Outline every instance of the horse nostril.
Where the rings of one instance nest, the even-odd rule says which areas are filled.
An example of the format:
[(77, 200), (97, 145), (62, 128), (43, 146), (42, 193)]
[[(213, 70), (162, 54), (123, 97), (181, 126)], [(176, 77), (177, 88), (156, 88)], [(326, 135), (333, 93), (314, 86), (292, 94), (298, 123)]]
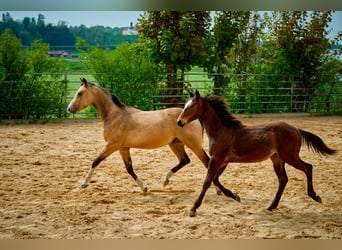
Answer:
[(182, 121), (180, 120), (177, 122), (178, 126), (183, 127), (184, 125)]
[(70, 106), (69, 108), (68, 106), (67, 110), (71, 115), (73, 113)]

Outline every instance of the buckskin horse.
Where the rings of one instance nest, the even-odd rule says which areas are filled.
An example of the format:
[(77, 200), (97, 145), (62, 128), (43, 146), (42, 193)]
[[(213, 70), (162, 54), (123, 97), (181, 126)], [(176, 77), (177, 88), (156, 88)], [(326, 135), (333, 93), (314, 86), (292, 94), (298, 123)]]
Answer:
[(74, 114), (90, 105), (94, 106), (99, 114), (104, 125), (104, 129), (103, 134), (106, 144), (103, 150), (93, 162), (85, 178), (82, 183), (83, 188), (87, 187), (95, 168), (105, 159), (115, 151), (119, 151), (125, 165), (127, 171), (139, 185), (143, 192), (147, 192), (145, 185), (135, 173), (133, 169), (130, 153), (130, 148), (151, 149), (157, 148), (168, 144), (172, 151), (180, 162), (173, 168), (167, 172), (164, 181), (164, 185), (167, 185), (171, 176), (183, 167), (190, 162), (190, 160), (185, 150), (185, 145), (192, 150), (207, 168), (209, 157), (202, 148), (203, 128), (199, 121), (194, 122), (185, 129), (178, 127), (176, 121), (182, 110), (181, 108), (170, 108), (162, 110), (152, 111), (142, 111), (126, 105), (120, 101), (117, 97), (106, 90), (93, 84), (82, 78), (80, 87), (67, 108), (68, 112)]
[(271, 211), (277, 207), (288, 180), (285, 168), (286, 163), (304, 172), (307, 178), (307, 191), (309, 196), (314, 200), (321, 203), (321, 198), (317, 196), (314, 190), (312, 180), (312, 165), (303, 161), (299, 156), (300, 149), (303, 142), (312, 150), (323, 155), (331, 155), (337, 152), (325, 145), (321, 138), (309, 132), (294, 127), (284, 122), (276, 122), (253, 126), (245, 125), (231, 114), (223, 97), (215, 95), (211, 95), (202, 97), (196, 89), (195, 94), (189, 92), (190, 99), (187, 103), (176, 121), (180, 127), (191, 125), (191, 121), (198, 119), (203, 123), (209, 139), (209, 153), (211, 157), (208, 167), (207, 174), (201, 192), (190, 211), (190, 216), (196, 216), (196, 210), (201, 204), (205, 194), (212, 182), (217, 185), (222, 192), (228, 197), (232, 198), (237, 201), (240, 201), (239, 196), (222, 186), (219, 182), (219, 178), (222, 173), (230, 162), (238, 162), (242, 163), (255, 162), (259, 162), (270, 158), (273, 163), (274, 170), (278, 178), (279, 184), (274, 200), (268, 208)]

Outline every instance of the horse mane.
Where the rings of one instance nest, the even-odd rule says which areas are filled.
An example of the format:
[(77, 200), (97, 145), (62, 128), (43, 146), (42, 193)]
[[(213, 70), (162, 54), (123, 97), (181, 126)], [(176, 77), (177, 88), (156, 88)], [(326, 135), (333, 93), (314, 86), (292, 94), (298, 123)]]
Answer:
[(208, 95), (203, 97), (204, 101), (205, 100), (212, 106), (219, 118), (225, 126), (231, 128), (238, 127), (242, 125), (242, 122), (235, 117), (230, 113), (229, 108), (226, 101), (225, 100), (222, 96), (212, 95)]
[[(92, 86), (97, 87), (103, 91), (107, 94), (110, 94), (111, 96), (111, 98), (114, 104), (118, 106), (119, 108), (123, 108), (127, 106), (126, 105), (120, 101), (118, 97), (115, 95), (110, 93), (110, 92), (103, 88), (94, 84), (95, 83), (87, 82), (87, 84), (90, 84)], [(83, 81), (81, 85), (85, 84), (83, 83)]]
[(123, 108), (127, 106), (126, 105), (120, 101), (118, 97), (116, 95), (112, 94), (111, 95), (113, 103), (117, 105), (119, 108)]

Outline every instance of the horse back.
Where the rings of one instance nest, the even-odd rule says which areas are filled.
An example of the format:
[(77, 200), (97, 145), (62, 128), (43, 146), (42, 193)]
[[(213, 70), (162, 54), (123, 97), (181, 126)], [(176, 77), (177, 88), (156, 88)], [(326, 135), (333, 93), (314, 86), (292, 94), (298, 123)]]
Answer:
[(301, 141), (300, 135), (298, 129), (284, 122), (273, 122), (257, 125), (245, 125), (231, 131), (231, 135), (226, 138), (226, 149), (228, 153), (229, 161), (234, 162), (257, 162), (265, 160), (269, 158), (276, 153), (281, 154), (289, 149), (294, 150), (299, 152)]

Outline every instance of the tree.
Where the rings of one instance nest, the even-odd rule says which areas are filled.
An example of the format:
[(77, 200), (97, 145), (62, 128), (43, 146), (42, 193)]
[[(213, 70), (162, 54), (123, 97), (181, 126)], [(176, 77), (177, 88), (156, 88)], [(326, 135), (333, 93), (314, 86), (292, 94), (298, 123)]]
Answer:
[(26, 67), (25, 62), (26, 58), (24, 58), (20, 52), (21, 46), (22, 46), (21, 41), (14, 36), (9, 29), (6, 29), (0, 37), (0, 54), (1, 58), (0, 63), (1, 72), (0, 70), (1, 81), (14, 81), (23, 79), (23, 75), (27, 72), (28, 68)]
[(1, 74), (0, 85), (0, 119), (10, 119), (14, 118), (18, 119), (39, 118), (58, 115), (65, 106), (61, 98), (63, 83), (58, 80), (59, 76), (56, 72), (60, 72), (63, 66), (60, 60), (48, 57), (47, 53), (49, 49), (49, 46), (38, 41), (33, 42), (30, 48), (26, 49), (22, 49), (21, 42), (7, 29), (0, 37), (0, 70)]
[(0, 114), (4, 114), (4, 118), (8, 118), (13, 117), (9, 114), (13, 114), (15, 118), (19, 118), (21, 112), (22, 106), (22, 96), (19, 94), (21, 90), (21, 85), (24, 80), (25, 75), (29, 69), (26, 63), (27, 59), (20, 53), (21, 46), (21, 42), (11, 33), (9, 29), (6, 29), (4, 33), (1, 34), (0, 39), (0, 75), (1, 79), (0, 84), (0, 93), (1, 99), (0, 110)]
[(331, 20), (331, 11), (322, 12), (314, 11), (309, 13), (305, 11), (280, 12), (280, 20), (273, 25), (277, 51), (273, 69), (278, 73), (283, 74), (287, 80), (291, 82), (293, 93), (293, 103), (292, 112), (300, 111), (307, 112), (310, 101), (312, 99), (315, 88), (319, 84), (321, 76), (320, 71), (325, 62), (323, 56), (332, 44), (327, 37), (328, 31), (328, 25)]
[(250, 11), (220, 11), (216, 13), (214, 20), (214, 25), (212, 29), (212, 35), (209, 39), (210, 55), (205, 65), (205, 67), (209, 74), (214, 76), (214, 93), (219, 94), (224, 94), (224, 89), (230, 81), (229, 77), (224, 74), (246, 71), (251, 64), (252, 60), (252, 56), (256, 53), (258, 26), (259, 15)]
[(37, 22), (35, 18), (24, 17), (23, 20), (13, 20), (13, 19), (8, 12), (3, 14), (0, 23), (0, 34), (8, 27), (15, 36), (21, 40), (23, 46), (29, 46), (34, 41), (40, 39), (44, 42), (49, 43), (53, 50), (66, 50), (71, 51), (75, 50), (74, 45), (75, 45), (76, 37), (80, 37), (85, 40), (89, 44), (94, 46), (98, 45), (104, 48), (110, 48), (112, 49), (123, 42), (134, 43), (138, 41), (138, 35), (122, 35), (123, 27), (118, 27), (112, 28), (99, 25), (87, 28), (85, 25), (70, 27), (66, 21), (59, 21), (56, 25), (50, 23), (46, 24), (44, 15), (38, 13)]
[(237, 89), (237, 101), (241, 104), (239, 109), (246, 110), (246, 102), (248, 98), (252, 98), (253, 94), (247, 95), (247, 91), (248, 73), (253, 72), (253, 64), (256, 64), (256, 57), (259, 45), (258, 42), (258, 34), (260, 33), (262, 24), (260, 24), (260, 15), (256, 12), (249, 12), (245, 12), (239, 13), (239, 18), (240, 32), (232, 49), (228, 56), (228, 60), (232, 66), (233, 73), (237, 74), (241, 74), (241, 85)]
[[(101, 86), (107, 88), (112, 93), (118, 96), (122, 101), (128, 105), (147, 110), (153, 109), (153, 99), (160, 76), (159, 68), (152, 62), (150, 53), (143, 44), (133, 44), (123, 43), (114, 50), (102, 49), (98, 47), (90, 48), (88, 52), (84, 52), (82, 53), (88, 57), (87, 66)], [(83, 44), (82, 43), (79, 39), (79, 44)]]
[[(175, 97), (181, 94), (184, 86), (184, 72), (191, 69), (191, 66), (198, 64), (207, 56), (206, 46), (206, 39), (211, 18), (209, 11), (152, 11), (150, 12), (145, 12), (139, 21), (139, 37), (142, 42), (146, 43), (147, 47), (151, 49), (154, 61), (158, 64), (162, 63), (166, 69), (167, 75), (167, 87), (169, 90), (166, 94), (172, 96), (165, 101), (176, 106), (179, 100)], [(180, 79), (176, 78), (179, 70), (181, 72)]]

